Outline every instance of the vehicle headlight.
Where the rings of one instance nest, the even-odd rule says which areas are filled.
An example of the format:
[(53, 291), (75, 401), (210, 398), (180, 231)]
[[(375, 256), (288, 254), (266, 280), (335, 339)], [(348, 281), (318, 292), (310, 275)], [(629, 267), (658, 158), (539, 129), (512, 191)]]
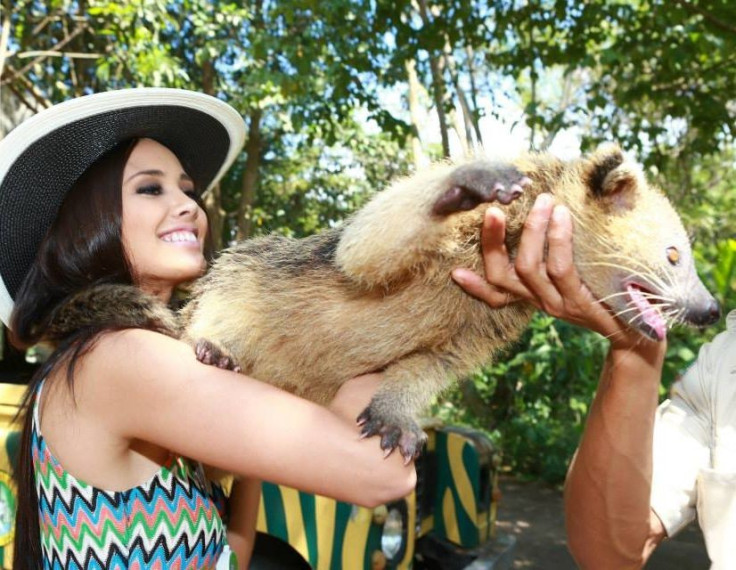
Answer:
[(382, 551), (388, 560), (393, 561), (405, 552), (407, 528), (407, 522), (406, 503), (400, 502), (389, 506), (382, 532), (381, 541), (381, 547)]

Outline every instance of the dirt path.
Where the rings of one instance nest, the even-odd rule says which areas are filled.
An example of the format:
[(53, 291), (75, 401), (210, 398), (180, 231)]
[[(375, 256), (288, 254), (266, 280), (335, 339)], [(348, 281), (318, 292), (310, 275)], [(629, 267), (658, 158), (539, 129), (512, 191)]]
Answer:
[[(575, 570), (576, 566), (567, 549), (564, 527), (562, 495), (561, 490), (538, 482), (524, 482), (512, 477), (504, 477), (500, 483), (502, 495), (498, 513), (498, 528), (500, 532), (512, 534), (518, 538), (513, 569), (556, 570)], [(665, 542), (656, 551), (646, 566), (646, 570), (708, 570), (709, 563), (699, 528), (694, 523), (670, 541)]]

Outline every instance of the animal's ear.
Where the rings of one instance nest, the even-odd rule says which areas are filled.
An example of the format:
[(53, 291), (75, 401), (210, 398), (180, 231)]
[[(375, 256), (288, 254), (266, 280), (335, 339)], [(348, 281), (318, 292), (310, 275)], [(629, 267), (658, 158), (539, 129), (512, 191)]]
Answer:
[(626, 161), (620, 148), (614, 145), (607, 145), (600, 148), (591, 156), (587, 165), (587, 178), (588, 186), (595, 197), (610, 203), (615, 209), (630, 209), (634, 205), (637, 189), (640, 185), (644, 183), (642, 174), (638, 166)]

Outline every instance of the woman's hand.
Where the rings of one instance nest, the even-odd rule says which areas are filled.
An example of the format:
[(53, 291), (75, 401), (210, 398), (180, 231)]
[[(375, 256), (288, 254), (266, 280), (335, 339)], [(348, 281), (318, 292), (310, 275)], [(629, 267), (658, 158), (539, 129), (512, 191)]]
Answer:
[[(569, 210), (563, 205), (555, 205), (552, 195), (542, 193), (537, 199), (525, 222), (516, 258), (512, 263), (505, 246), (505, 216), (500, 209), (492, 207), (487, 210), (482, 232), (482, 246), (486, 279), (467, 269), (455, 269), (452, 276), (465, 291), (497, 309), (515, 301), (526, 301), (553, 316), (598, 332), (611, 340), (613, 344), (630, 348), (641, 343), (643, 338), (611, 315), (605, 305), (595, 300), (591, 292), (582, 282), (573, 262), (573, 247), (572, 220)], [(545, 244), (549, 248), (545, 257)]]

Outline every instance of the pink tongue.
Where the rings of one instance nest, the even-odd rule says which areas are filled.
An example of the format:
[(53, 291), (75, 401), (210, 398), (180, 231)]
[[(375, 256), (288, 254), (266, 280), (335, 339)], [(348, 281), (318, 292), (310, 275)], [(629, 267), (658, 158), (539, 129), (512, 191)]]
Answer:
[(664, 320), (657, 309), (646, 300), (638, 288), (630, 285), (626, 287), (630, 297), (639, 311), (644, 322), (651, 327), (659, 340), (664, 340), (666, 332), (666, 324)]

